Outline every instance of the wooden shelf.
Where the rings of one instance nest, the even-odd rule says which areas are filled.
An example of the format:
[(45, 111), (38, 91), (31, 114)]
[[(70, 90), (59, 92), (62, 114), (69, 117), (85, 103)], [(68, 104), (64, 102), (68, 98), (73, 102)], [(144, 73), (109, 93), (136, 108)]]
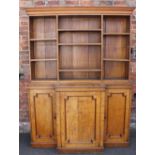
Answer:
[(60, 69), (59, 72), (100, 72), (102, 70), (100, 69)]
[(92, 81), (93, 79), (94, 82), (100, 80), (100, 78), (90, 78), (92, 79), (88, 78), (90, 79), (86, 78), (79, 78), (81, 79), (75, 78), (70, 78), (64, 79), (66, 78), (59, 78), (63, 81), (67, 81), (74, 80), (74, 83), (76, 81), (80, 81), (78, 80), (83, 81), (84, 81), (88, 80), (86, 81), (91, 80)]
[(105, 58), (102, 60), (107, 61), (114, 61), (125, 62), (129, 62), (129, 59), (113, 59)]
[(113, 35), (111, 36), (116, 35), (114, 36), (121, 35), (130, 35), (130, 33), (103, 33), (103, 35)]
[(87, 45), (94, 46), (95, 44), (95, 46), (99, 45), (100, 47), (101, 43), (60, 43), (58, 45), (62, 46), (61, 45), (65, 46), (69, 46), (80, 45), (78, 46), (83, 45)]
[(123, 81), (124, 80), (128, 80), (128, 78), (105, 78), (105, 80), (119, 80)]
[(71, 31), (75, 32), (73, 31), (82, 32), (87, 32), (91, 31), (89, 32), (96, 31), (101, 31), (101, 29), (58, 29), (59, 32), (73, 32)]
[(57, 59), (31, 59), (30, 61), (32, 62), (39, 61), (57, 61)]
[(29, 40), (31, 41), (56, 41), (56, 38), (33, 38), (31, 39)]
[(57, 78), (34, 78), (36, 79), (32, 79), (32, 81), (37, 81), (35, 82), (40, 81), (48, 81), (49, 79), (49, 81), (53, 80), (51, 81), (55, 80), (56, 82)]

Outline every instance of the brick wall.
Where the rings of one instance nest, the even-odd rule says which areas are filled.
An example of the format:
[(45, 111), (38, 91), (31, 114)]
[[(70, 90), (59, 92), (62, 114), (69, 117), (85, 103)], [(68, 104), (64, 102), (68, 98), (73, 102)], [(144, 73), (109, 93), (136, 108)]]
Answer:
[[(25, 12), (24, 7), (28, 7), (49, 6), (96, 6), (135, 6), (135, 0), (20, 0), (19, 3), (20, 8), (19, 17), (19, 45), (19, 49), (20, 71), (25, 75), (21, 77), (20, 81), (19, 90), (20, 88), (19, 101), (19, 110), (20, 132), (22, 132), (29, 131), (29, 127), (28, 106), (28, 91), (27, 87), (29, 86), (30, 80), (29, 60), (28, 45), (28, 17)], [(132, 17), (132, 45), (133, 49), (136, 45), (136, 27), (135, 10)], [(134, 59), (133, 59), (131, 63), (131, 73), (130, 75), (132, 79), (134, 84), (133, 89), (135, 93), (136, 85), (136, 63)], [(135, 102), (133, 102), (133, 107), (135, 110)]]

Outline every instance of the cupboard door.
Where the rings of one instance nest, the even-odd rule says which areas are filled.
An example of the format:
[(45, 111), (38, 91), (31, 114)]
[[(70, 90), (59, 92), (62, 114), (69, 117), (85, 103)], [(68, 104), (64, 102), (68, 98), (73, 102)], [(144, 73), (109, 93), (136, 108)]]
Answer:
[(128, 142), (129, 127), (130, 113), (130, 90), (128, 89), (109, 89), (107, 92), (106, 98), (105, 117), (105, 139), (105, 143), (109, 144), (110, 145), (112, 144), (117, 146), (118, 145), (124, 144), (125, 146)]
[(91, 149), (100, 147), (103, 147), (103, 139), (102, 135), (103, 131), (101, 133), (102, 125), (101, 121), (103, 114), (103, 107), (101, 101), (101, 93), (99, 92), (61, 92), (60, 95), (59, 105), (60, 113), (59, 111), (60, 119), (60, 123), (61, 129), (60, 127), (61, 140), (61, 144), (62, 145), (58, 144), (58, 148), (60, 146), (65, 149), (86, 149), (84, 148)]
[(53, 90), (48, 89), (44, 90), (40, 90), (36, 89), (38, 90), (31, 90), (30, 93), (30, 110), (31, 128), (32, 146), (39, 146), (48, 147), (52, 146), (56, 143), (55, 140), (55, 105), (54, 92), (51, 91)]

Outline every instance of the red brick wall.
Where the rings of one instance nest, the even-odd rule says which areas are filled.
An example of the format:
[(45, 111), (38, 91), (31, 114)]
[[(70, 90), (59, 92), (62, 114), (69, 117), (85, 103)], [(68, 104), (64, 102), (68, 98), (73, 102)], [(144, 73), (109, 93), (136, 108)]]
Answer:
[[(20, 86), (19, 84), (20, 90), (19, 102), (20, 116), (20, 122), (28, 122), (28, 93), (27, 86), (29, 85), (30, 81), (29, 61), (28, 59), (29, 55), (28, 50), (28, 15), (27, 17), (25, 10), (22, 8), (27, 7), (48, 6), (135, 6), (135, 0), (21, 0), (19, 1), (20, 7), (20, 11), (19, 16), (20, 14), (19, 26), (20, 24), (19, 31), (19, 50), (20, 68), (23, 70), (24, 76), (20, 81)], [(135, 32), (136, 28), (136, 24), (135, 13), (134, 11), (132, 18), (132, 47), (135, 47), (136, 37)], [(136, 66), (135, 61), (132, 61), (131, 66), (131, 77), (133, 80), (134, 85), (133, 87), (134, 93), (136, 87), (135, 83), (136, 73)], [(49, 2), (45, 6), (45, 1)]]

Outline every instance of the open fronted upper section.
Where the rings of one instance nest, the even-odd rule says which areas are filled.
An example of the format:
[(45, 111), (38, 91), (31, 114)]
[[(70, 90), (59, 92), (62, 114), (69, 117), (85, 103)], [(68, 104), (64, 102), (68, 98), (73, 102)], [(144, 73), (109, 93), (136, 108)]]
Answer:
[[(30, 51), (31, 73), (31, 79), (34, 80), (129, 80), (130, 50), (130, 14), (133, 9), (129, 8), (122, 8), (123, 12), (119, 13), (116, 7), (110, 10), (110, 8), (102, 9), (104, 8), (96, 8), (96, 14), (94, 8), (88, 8), (92, 11), (88, 12), (87, 13), (85, 9), (85, 14), (76, 14), (80, 8), (70, 8), (67, 12), (66, 8), (62, 16), (60, 7), (54, 15), (54, 9), (56, 12), (56, 8), (46, 9), (37, 9), (28, 9), (28, 13), (30, 16)], [(48, 17), (47, 14), (48, 10), (49, 12)], [(81, 11), (84, 12), (83, 8)]]

